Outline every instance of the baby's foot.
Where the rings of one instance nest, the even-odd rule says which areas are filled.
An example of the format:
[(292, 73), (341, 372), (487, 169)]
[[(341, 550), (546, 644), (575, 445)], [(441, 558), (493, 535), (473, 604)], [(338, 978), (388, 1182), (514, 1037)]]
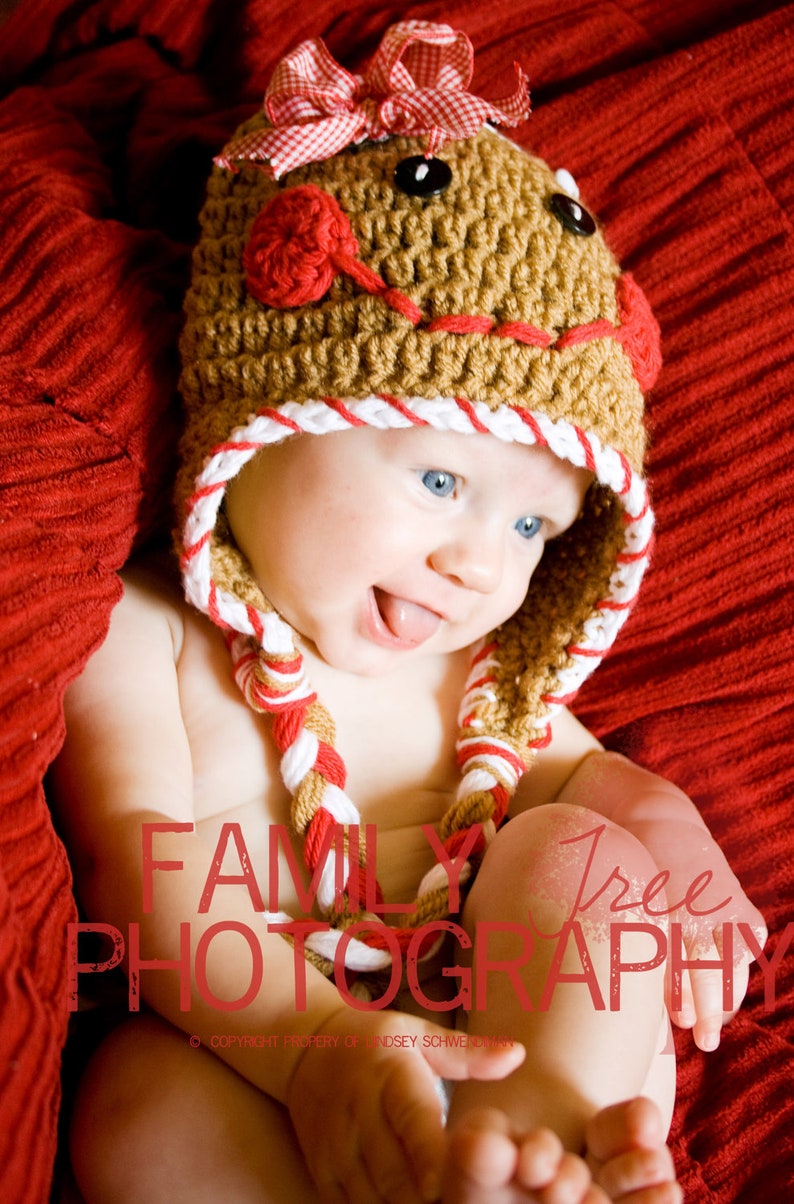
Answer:
[(586, 1131), (587, 1161), (593, 1173), (593, 1179), (603, 1190), (609, 1200), (633, 1204), (681, 1204), (683, 1191), (676, 1182), (672, 1156), (666, 1145), (664, 1124), (656, 1105), (643, 1097), (603, 1109), (588, 1123)]
[(522, 1201), (538, 1204), (607, 1204), (608, 1196), (592, 1185), (590, 1170), (582, 1159), (565, 1151), (557, 1136), (548, 1129), (538, 1129), (525, 1136), (515, 1135), (505, 1114), (491, 1107), (469, 1111), (450, 1129), (442, 1199), (450, 1204), (518, 1204)]
[(665, 1143), (665, 1131), (660, 1112), (650, 1100), (639, 1098), (604, 1109), (587, 1124), (587, 1162), (565, 1151), (559, 1139), (548, 1129), (537, 1129), (522, 1137), (514, 1133), (507, 1117), (496, 1109), (486, 1108), (470, 1111), (450, 1129), (442, 1199), (453, 1204), (517, 1204), (521, 1201), (537, 1204), (607, 1204), (607, 1200), (630, 1204), (680, 1204), (684, 1195), (676, 1181), (672, 1157)]

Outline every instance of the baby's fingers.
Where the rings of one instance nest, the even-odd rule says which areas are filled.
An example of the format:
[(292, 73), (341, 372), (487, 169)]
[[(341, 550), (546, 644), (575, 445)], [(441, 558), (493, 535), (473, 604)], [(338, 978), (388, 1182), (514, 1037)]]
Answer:
[(522, 1044), (512, 1041), (503, 1045), (491, 1046), (469, 1037), (464, 1033), (452, 1033), (439, 1029), (437, 1034), (426, 1034), (420, 1051), (428, 1065), (438, 1077), (454, 1081), (470, 1079), (483, 1080), (496, 1080), (504, 1078), (515, 1070), (524, 1060), (526, 1052)]
[(719, 1043), (722, 1026), (736, 1013), (747, 990), (750, 958), (745, 947), (735, 948), (732, 928), (726, 932), (720, 926), (711, 933), (711, 942), (695, 941), (687, 947), (687, 966), (682, 984), (680, 1010), (675, 1018), (684, 1027), (692, 1027), (695, 1044), (704, 1051), (714, 1050)]
[[(712, 1051), (719, 1045), (722, 1024), (730, 1015), (722, 1005), (726, 1000), (724, 993), (726, 984), (723, 972), (719, 970), (699, 970), (691, 973), (691, 984), (695, 1021), (692, 1032), (695, 1043), (702, 1051)], [(732, 967), (726, 972), (732, 975)]]
[[(369, 1171), (386, 1201), (397, 1203), (408, 1196), (405, 1162), (409, 1166), (416, 1193), (422, 1201), (437, 1201), (441, 1188), (440, 1170), (444, 1157), (445, 1145), (443, 1112), (433, 1073), (421, 1059), (410, 1056), (397, 1063), (384, 1087), (381, 1100), (382, 1117), (388, 1124), (381, 1129), (388, 1129), (388, 1135), (374, 1133), (372, 1142), (365, 1142), (364, 1151)], [(381, 1142), (388, 1147), (389, 1157), (385, 1163), (377, 1149)]]

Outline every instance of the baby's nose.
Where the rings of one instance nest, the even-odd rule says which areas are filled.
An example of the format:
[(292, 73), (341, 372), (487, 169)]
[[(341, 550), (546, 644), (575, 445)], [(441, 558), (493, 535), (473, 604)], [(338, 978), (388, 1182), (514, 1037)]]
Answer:
[(499, 536), (485, 525), (471, 524), (469, 528), (442, 542), (430, 557), (430, 562), (433, 569), (456, 584), (481, 593), (493, 593), (499, 586), (502, 580), (504, 564), (504, 551), (502, 541)]

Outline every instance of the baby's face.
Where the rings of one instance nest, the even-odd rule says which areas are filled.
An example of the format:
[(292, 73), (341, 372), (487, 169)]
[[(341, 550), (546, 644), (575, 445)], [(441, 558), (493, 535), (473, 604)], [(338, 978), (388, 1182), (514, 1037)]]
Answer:
[(546, 449), (503, 443), (493, 435), (444, 433), (426, 426), (384, 431), (363, 427), (321, 436), (300, 436), (260, 452), (228, 487), (227, 514), (237, 544), (249, 560), (258, 583), (276, 610), (330, 666), (359, 675), (387, 673), (408, 657), (449, 653), (469, 646), (510, 617), (520, 607), (546, 542), (570, 527), (580, 511), (592, 475), (558, 459)]

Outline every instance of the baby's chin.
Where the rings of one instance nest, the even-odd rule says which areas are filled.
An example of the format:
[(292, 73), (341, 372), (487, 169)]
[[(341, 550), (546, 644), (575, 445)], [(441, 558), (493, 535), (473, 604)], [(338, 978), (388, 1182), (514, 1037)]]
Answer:
[(433, 640), (414, 648), (394, 651), (375, 646), (359, 648), (354, 653), (349, 650), (343, 651), (332, 643), (328, 645), (298, 636), (298, 645), (305, 659), (307, 675), (310, 681), (316, 676), (320, 685), (322, 678), (330, 673), (336, 678), (342, 676), (353, 680), (373, 680), (416, 676), (420, 680), (428, 671), (433, 678), (449, 662), (457, 662), (463, 666), (463, 682), (475, 653), (482, 643), (482, 637), (472, 640), (467, 639)]

